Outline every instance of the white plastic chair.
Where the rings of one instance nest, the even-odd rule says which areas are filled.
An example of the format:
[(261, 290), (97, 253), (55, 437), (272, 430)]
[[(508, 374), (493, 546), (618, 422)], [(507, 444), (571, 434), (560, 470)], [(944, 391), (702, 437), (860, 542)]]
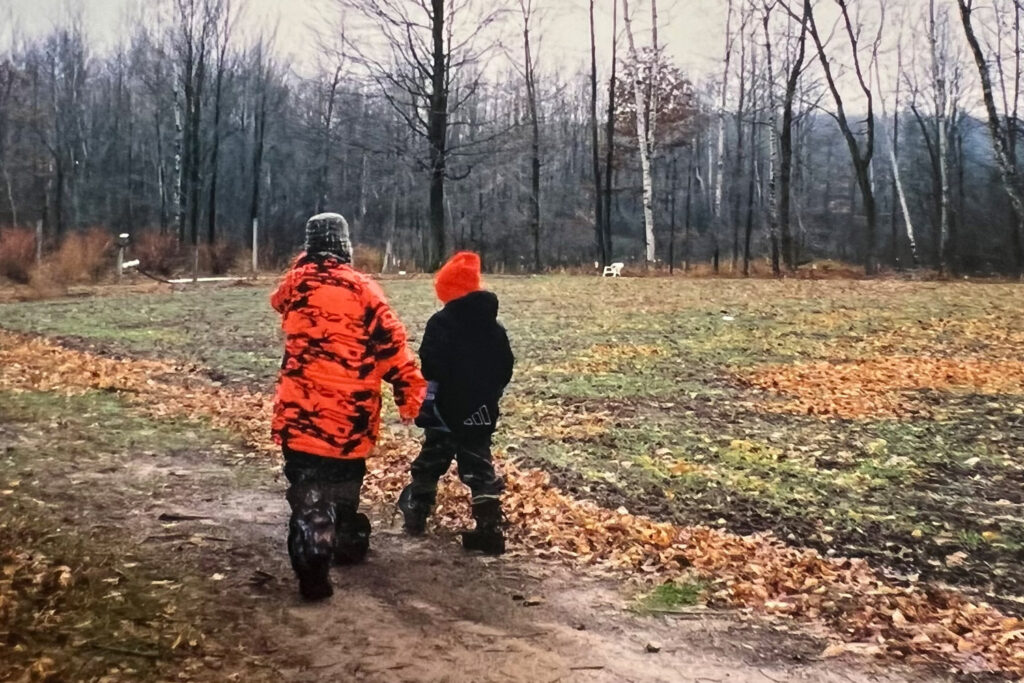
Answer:
[(602, 277), (620, 277), (625, 263), (617, 262), (609, 265), (604, 268), (602, 275)]

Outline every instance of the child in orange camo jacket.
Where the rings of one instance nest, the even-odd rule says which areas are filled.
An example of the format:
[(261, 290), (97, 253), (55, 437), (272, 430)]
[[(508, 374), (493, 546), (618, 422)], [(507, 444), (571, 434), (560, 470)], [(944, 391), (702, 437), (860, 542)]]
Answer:
[(366, 470), (366, 461), (377, 441), (380, 423), (381, 381), (391, 383), (402, 420), (410, 423), (419, 412), (426, 385), (408, 345), (406, 332), (377, 283), (351, 266), (351, 244), (347, 222), (340, 214), (327, 213), (314, 216), (306, 223), (306, 246), (271, 298), (272, 306), (282, 317), (285, 346), (274, 405), (272, 433), (283, 452), (285, 475), (289, 482), (287, 498), (292, 510), (287, 544), (302, 596), (313, 601), (331, 596), (330, 563), (347, 564), (362, 561), (369, 547), (370, 520), (358, 510), (360, 490)]

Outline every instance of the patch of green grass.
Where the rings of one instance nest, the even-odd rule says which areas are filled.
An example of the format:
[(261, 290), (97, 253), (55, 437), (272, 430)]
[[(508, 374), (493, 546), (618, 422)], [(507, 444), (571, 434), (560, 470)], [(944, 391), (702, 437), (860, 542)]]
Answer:
[(685, 607), (691, 607), (702, 603), (703, 596), (710, 589), (710, 583), (703, 581), (695, 581), (693, 582), (668, 582), (660, 585), (650, 592), (640, 597), (636, 603), (636, 610), (642, 612), (670, 612), (679, 610)]
[[(73, 396), (66, 396), (44, 392), (20, 392), (0, 391), (0, 422), (30, 424), (37, 429), (49, 430), (60, 439), (53, 442), (52, 447), (85, 457), (101, 453), (142, 451), (147, 453), (197, 448), (212, 442), (241, 445), (239, 438), (217, 429), (202, 421), (166, 419), (155, 421), (131, 413), (116, 395), (109, 392), (93, 391)], [(23, 451), (14, 445), (13, 452)]]
[(957, 533), (957, 539), (961, 546), (970, 550), (975, 550), (986, 542), (984, 538), (979, 532), (968, 530), (962, 530)]

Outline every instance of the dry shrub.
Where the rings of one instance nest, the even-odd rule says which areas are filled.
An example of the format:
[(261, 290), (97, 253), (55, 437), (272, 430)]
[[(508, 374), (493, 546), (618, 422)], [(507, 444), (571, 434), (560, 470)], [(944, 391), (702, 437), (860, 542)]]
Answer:
[(168, 277), (172, 275), (176, 267), (181, 262), (176, 235), (168, 233), (161, 234), (158, 230), (146, 230), (133, 237), (132, 244), (129, 248), (130, 254), (129, 258), (137, 258), (140, 262), (140, 267), (147, 272), (157, 275)]
[(238, 246), (235, 242), (226, 241), (208, 245), (200, 245), (200, 270), (215, 276), (221, 276), (229, 273), (235, 265), (239, 250)]
[(860, 279), (865, 277), (864, 267), (833, 260), (820, 260), (801, 267), (797, 272), (795, 276), (805, 279)]
[(22, 300), (41, 300), (50, 299), (66, 295), (68, 291), (68, 281), (61, 279), (58, 273), (56, 264), (45, 262), (41, 266), (32, 269), (28, 286), (21, 296)]
[(252, 250), (247, 247), (239, 247), (235, 252), (232, 267), (232, 272), (240, 274), (250, 274), (252, 270)]
[(383, 268), (384, 256), (382, 250), (371, 246), (360, 244), (355, 244), (353, 250), (353, 265), (357, 270), (370, 273), (380, 273)]
[(114, 244), (113, 236), (106, 230), (101, 228), (91, 228), (84, 231), (70, 233), (66, 235), (57, 251), (48, 260), (51, 264), (53, 277), (57, 284), (65, 284), (87, 282), (96, 282), (112, 269), (111, 256)]
[(6, 228), (0, 230), (0, 278), (5, 278), (19, 284), (28, 284), (31, 278), (31, 272), (35, 257), (35, 236), (32, 230), (24, 228)]

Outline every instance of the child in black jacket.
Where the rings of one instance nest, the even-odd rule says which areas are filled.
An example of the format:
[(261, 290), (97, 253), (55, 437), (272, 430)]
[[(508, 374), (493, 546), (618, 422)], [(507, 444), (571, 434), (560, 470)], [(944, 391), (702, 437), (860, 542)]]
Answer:
[(476, 529), (462, 534), (465, 549), (501, 555), (505, 547), (501, 524), (502, 518), (500, 496), (504, 489), (504, 481), (495, 473), (491, 453), (491, 441), (499, 414), (499, 401), (512, 376), (514, 359), (505, 329), (497, 322), (498, 300), (494, 294), (481, 289), (479, 256), (470, 252), (459, 252), (436, 274), (435, 285), (438, 298), (446, 305), (428, 321), (420, 349), (422, 372), (428, 383), (427, 398), (415, 423), (426, 431), (421, 453), (411, 465), (412, 483), (404, 489), (399, 499), (405, 531), (411, 535), (421, 535), (435, 503), (438, 481), (455, 458), (461, 481), (470, 488)]

